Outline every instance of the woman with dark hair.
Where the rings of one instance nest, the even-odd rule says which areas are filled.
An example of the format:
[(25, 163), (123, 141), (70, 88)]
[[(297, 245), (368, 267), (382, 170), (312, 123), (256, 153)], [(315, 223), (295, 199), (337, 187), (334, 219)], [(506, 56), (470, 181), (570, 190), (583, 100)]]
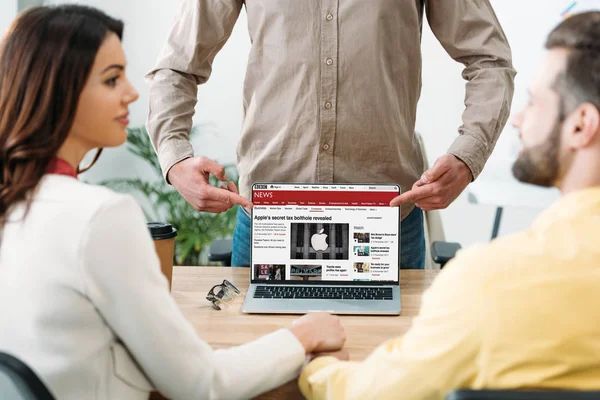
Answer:
[(125, 142), (129, 105), (139, 96), (125, 76), (126, 61), (121, 44), (123, 24), (94, 9), (73, 5), (33, 8), (17, 18), (0, 44), (0, 305), (0, 350), (20, 358), (38, 374), (58, 399), (145, 399), (154, 388), (171, 399), (210, 398), (248, 398), (295, 378), (307, 353), (339, 349), (345, 337), (338, 319), (324, 313), (303, 316), (288, 329), (282, 329), (238, 348), (214, 351), (194, 333), (170, 295), (141, 210), (131, 197), (77, 181), (80, 161), (90, 150), (117, 146)]

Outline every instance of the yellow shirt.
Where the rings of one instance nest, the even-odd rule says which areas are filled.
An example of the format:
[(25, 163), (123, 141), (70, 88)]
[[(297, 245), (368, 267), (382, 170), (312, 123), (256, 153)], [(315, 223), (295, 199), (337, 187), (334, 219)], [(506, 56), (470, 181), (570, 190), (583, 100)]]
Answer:
[(308, 399), (380, 399), (395, 398), (423, 400), (444, 398), (449, 391), (459, 388), (555, 388), (600, 389), (600, 187), (569, 194), (543, 213), (528, 231), (464, 250), (445, 268), (424, 295), (419, 316), (414, 319), (411, 329), (403, 338), (392, 339), (380, 346), (363, 362), (340, 362), (331, 357), (319, 358), (307, 365), (300, 378), (300, 388)]

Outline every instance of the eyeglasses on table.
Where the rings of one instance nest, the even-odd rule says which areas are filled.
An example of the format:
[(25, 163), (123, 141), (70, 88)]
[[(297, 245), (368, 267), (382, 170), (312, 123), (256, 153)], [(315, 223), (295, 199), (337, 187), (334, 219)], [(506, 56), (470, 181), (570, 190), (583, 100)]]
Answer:
[(213, 307), (217, 310), (221, 310), (223, 305), (231, 303), (238, 296), (242, 296), (242, 292), (232, 283), (225, 278), (222, 283), (214, 286), (210, 289), (206, 297), (208, 301), (212, 302)]

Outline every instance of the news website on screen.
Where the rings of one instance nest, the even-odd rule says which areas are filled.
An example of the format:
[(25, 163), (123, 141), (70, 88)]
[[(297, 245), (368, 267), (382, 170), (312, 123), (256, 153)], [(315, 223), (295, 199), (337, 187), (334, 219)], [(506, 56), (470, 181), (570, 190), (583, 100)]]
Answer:
[(389, 206), (390, 201), (398, 194), (398, 188), (393, 185), (366, 186), (362, 185), (259, 184), (253, 186), (252, 235), (252, 280), (264, 281), (397, 281), (399, 260), (399, 208)]

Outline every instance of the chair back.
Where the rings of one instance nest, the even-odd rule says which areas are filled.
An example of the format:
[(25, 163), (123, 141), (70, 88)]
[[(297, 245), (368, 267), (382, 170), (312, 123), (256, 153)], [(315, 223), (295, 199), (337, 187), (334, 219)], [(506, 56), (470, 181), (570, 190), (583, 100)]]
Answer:
[(13, 400), (54, 400), (54, 398), (47, 388), (34, 372), (24, 363), (13, 356), (6, 353), (0, 352), (0, 399)]
[(600, 399), (600, 391), (538, 391), (524, 390), (520, 391), (512, 390), (460, 390), (449, 393), (445, 400), (595, 400)]

